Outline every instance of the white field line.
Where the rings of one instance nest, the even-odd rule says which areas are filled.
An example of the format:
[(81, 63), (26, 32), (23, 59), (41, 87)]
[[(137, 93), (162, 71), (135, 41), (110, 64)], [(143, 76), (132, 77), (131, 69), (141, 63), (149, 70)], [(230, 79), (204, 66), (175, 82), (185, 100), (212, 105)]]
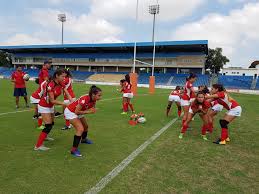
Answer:
[(30, 109), (25, 109), (27, 110), (16, 111), (10, 112), (0, 113), (0, 116), (5, 115), (17, 113), (24, 112), (33, 111)]
[(96, 185), (86, 192), (83, 194), (96, 194), (102, 190), (108, 184), (123, 170), (139, 155), (142, 151), (146, 149), (146, 147), (152, 143), (155, 140), (164, 132), (173, 124), (177, 121), (178, 118), (175, 118), (158, 131), (151, 137), (147, 140), (135, 150), (118, 165), (104, 177), (99, 181)]

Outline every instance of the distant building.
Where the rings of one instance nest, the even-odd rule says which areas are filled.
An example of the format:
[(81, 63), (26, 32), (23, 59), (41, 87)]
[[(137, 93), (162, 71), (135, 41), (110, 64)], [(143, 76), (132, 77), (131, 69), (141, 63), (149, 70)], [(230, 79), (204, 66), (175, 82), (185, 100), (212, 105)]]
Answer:
[(254, 68), (248, 68), (236, 67), (232, 67), (224, 68), (219, 72), (223, 75), (227, 75), (240, 76), (252, 76), (256, 78), (259, 74), (259, 65), (258, 65)]

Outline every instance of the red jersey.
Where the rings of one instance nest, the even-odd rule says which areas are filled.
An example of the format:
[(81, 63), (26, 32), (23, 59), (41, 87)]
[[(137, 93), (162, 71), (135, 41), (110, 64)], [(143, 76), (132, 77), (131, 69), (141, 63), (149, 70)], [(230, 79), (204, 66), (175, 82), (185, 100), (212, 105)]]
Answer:
[(131, 93), (132, 91), (131, 90), (132, 84), (127, 82), (126, 80), (123, 84), (122, 92), (125, 93)]
[(48, 82), (47, 81), (43, 81), (45, 82), (42, 82), (37, 90), (33, 93), (32, 94), (31, 96), (36, 99), (40, 99), (44, 93), (44, 87), (45, 89)]
[(219, 104), (220, 104), (225, 108), (228, 110), (229, 110), (238, 106), (240, 105), (235, 101), (235, 100), (228, 96), (228, 94), (226, 92), (222, 91), (223, 92), (219, 92), (217, 93), (218, 97), (217, 100)]
[[(71, 97), (71, 98), (75, 98), (75, 95), (73, 91), (72, 84), (72, 79), (70, 77), (66, 77), (64, 80), (65, 90), (66, 88), (68, 92)], [(64, 92), (63, 96), (64, 94), (64, 100), (68, 100), (68, 98)]]
[(20, 71), (22, 72), (18, 71), (16, 71), (12, 73), (11, 78), (13, 80), (15, 80), (15, 86), (13, 87), (18, 88), (24, 88), (26, 87), (25, 83), (25, 79), (24, 81), (23, 76), (27, 73)]
[(209, 102), (205, 100), (202, 104), (198, 104), (197, 100), (196, 100), (191, 104), (190, 108), (192, 109), (193, 113), (201, 112), (200, 111), (199, 109), (201, 106), (203, 111), (207, 111), (211, 106), (210, 102)]
[(39, 76), (39, 84), (40, 84), (45, 81), (45, 78), (48, 77), (49, 79), (49, 73), (47, 68), (43, 66), (39, 73), (38, 78)]
[(81, 110), (84, 111), (92, 108), (95, 107), (96, 101), (91, 101), (91, 99), (89, 95), (86, 95), (82, 96), (78, 99), (70, 104), (69, 104), (67, 108), (72, 112), (75, 113), (76, 108), (78, 104), (80, 104), (82, 108)]
[(187, 81), (184, 88), (184, 92), (182, 96), (182, 99), (185, 100), (190, 100), (191, 98), (195, 98), (195, 93), (191, 91), (193, 90), (193, 86), (191, 82)]
[(174, 90), (169, 94), (171, 95), (180, 96), (181, 92), (180, 90)]
[(44, 92), (40, 100), (39, 105), (43, 107), (46, 107), (51, 108), (55, 105), (53, 104), (49, 101), (49, 94), (53, 92), (54, 98), (55, 99), (62, 94), (62, 93), (64, 86), (57, 84), (53, 81), (48, 82), (50, 83), (45, 84), (44, 91)]

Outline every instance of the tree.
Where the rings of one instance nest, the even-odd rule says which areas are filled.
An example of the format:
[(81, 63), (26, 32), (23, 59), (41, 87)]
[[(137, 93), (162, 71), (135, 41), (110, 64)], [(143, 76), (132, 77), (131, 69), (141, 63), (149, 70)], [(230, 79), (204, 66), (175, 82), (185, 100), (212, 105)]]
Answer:
[(259, 61), (254, 61), (254, 63), (253, 61), (249, 67), (250, 68), (256, 68), (257, 65), (259, 65)]
[(208, 55), (206, 59), (205, 65), (205, 69), (210, 69), (211, 74), (212, 73), (216, 73), (217, 74), (220, 70), (229, 60), (226, 56), (223, 56), (222, 52), (222, 48), (216, 48), (214, 49), (209, 49)]
[(7, 52), (0, 51), (0, 66), (12, 67), (10, 66), (12, 66), (12, 62), (10, 54), (6, 53)]

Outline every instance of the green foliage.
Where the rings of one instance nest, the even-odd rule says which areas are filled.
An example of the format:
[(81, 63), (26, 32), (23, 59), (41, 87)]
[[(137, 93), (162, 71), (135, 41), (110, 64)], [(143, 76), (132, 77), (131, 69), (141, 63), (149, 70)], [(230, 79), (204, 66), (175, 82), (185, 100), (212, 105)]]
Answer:
[(12, 65), (12, 63), (11, 56), (7, 53), (0, 50), (0, 66), (11, 67)]
[(225, 56), (222, 53), (222, 48), (218, 48), (214, 49), (209, 49), (208, 55), (205, 64), (205, 69), (210, 69), (210, 72), (213, 73), (217, 73), (222, 69), (225, 64), (229, 62), (229, 59)]

